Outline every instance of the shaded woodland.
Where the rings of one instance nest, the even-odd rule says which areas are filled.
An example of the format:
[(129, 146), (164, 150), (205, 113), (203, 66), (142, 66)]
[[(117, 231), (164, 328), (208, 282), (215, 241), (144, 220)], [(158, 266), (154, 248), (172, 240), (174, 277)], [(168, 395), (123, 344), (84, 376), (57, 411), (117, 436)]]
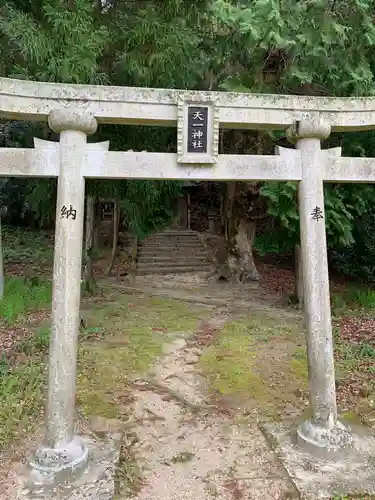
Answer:
[[(1, 41), (0, 76), (41, 81), (191, 89), (329, 96), (361, 96), (374, 94), (375, 2), (371, 0), (310, 2), (256, 0), (241, 2), (226, 0), (209, 0), (193, 4), (184, 0), (114, 1), (59, 0), (17, 1), (2, 2), (0, 9), (0, 35)], [(240, 254), (253, 245), (259, 255), (295, 252), (298, 257), (299, 224), (296, 184), (271, 182), (252, 184), (238, 182), (209, 186), (208, 191), (214, 192), (215, 207), (207, 197), (206, 208), (220, 213), (220, 230), (225, 236), (232, 254)], [(175, 214), (176, 200), (183, 190), (182, 183), (163, 181), (88, 181), (86, 192), (87, 228), (86, 232), (85, 275), (90, 282), (90, 255), (97, 239), (95, 233), (101, 200), (108, 200), (113, 207), (113, 258), (116, 253), (120, 225), (130, 233), (142, 238), (169, 224)], [(325, 186), (326, 222), (331, 265), (340, 272), (370, 282), (374, 282), (375, 250), (373, 239), (375, 206), (372, 185), (347, 185), (331, 184)], [(56, 181), (47, 179), (0, 179), (0, 200), (5, 223), (52, 228), (55, 215)], [(176, 151), (176, 133), (175, 129), (125, 126), (101, 126), (94, 140), (110, 140), (111, 150)], [(276, 145), (288, 145), (283, 132), (220, 130), (220, 153), (251, 154), (273, 154)], [(51, 141), (58, 138), (46, 125), (19, 121), (1, 121), (0, 126), (0, 147), (31, 147), (34, 135)], [(362, 133), (333, 134), (322, 147), (342, 146), (344, 155), (375, 156), (375, 134), (369, 131)], [(249, 268), (243, 275), (244, 280), (257, 278), (257, 270)]]

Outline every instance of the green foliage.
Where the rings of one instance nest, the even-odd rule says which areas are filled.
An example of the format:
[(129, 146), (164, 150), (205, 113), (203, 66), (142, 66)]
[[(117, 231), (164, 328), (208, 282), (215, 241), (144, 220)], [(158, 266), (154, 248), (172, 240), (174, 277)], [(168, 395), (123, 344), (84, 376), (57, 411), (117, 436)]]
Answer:
[(36, 279), (11, 278), (5, 280), (4, 297), (0, 301), (0, 320), (10, 324), (16, 321), (25, 313), (32, 310), (37, 310), (46, 307), (51, 302), (52, 290), (51, 283)]
[(158, 1), (138, 2), (126, 2), (126, 6), (117, 9), (113, 24), (115, 42), (119, 49), (115, 65), (115, 71), (113, 76), (115, 83), (138, 86), (177, 88), (194, 88), (201, 77), (203, 70), (202, 54), (200, 49), (201, 39), (201, 30), (206, 0), (196, 4), (182, 0), (164, 0), (162, 3)]
[(2, 226), (4, 262), (6, 266), (16, 266), (33, 265), (39, 273), (43, 266), (50, 267), (52, 263), (53, 249), (50, 232), (41, 230), (33, 230), (26, 228), (7, 226)]
[[(348, 184), (336, 188), (338, 192), (346, 193), (341, 202), (353, 216), (351, 221), (352, 229), (352, 237), (347, 246), (331, 245), (330, 260), (332, 265), (339, 271), (345, 274), (359, 279), (370, 284), (375, 284), (375, 240), (374, 236), (375, 224), (375, 209), (374, 196), (375, 190), (373, 185), (353, 184)], [(344, 134), (341, 139), (344, 154), (350, 156), (375, 157), (375, 131)]]
[(359, 356), (361, 358), (366, 358), (370, 357), (371, 358), (375, 358), (375, 348), (371, 345), (366, 343), (362, 343), (361, 345), (360, 343)]
[(332, 299), (332, 303), (335, 309), (358, 310), (356, 309), (368, 310), (375, 309), (375, 291), (364, 286), (359, 283), (354, 284), (356, 285), (351, 286), (342, 293), (333, 294)]
[(133, 181), (127, 183), (127, 191), (120, 204), (122, 213), (125, 221), (130, 232), (142, 238), (152, 233), (166, 225), (172, 218), (174, 214), (174, 200), (181, 192), (181, 188), (182, 184), (178, 182), (158, 181)]
[(12, 366), (9, 366), (7, 373), (0, 377), (0, 449), (3, 449), (12, 440), (28, 433), (34, 426), (37, 417), (42, 405), (43, 392), (45, 383), (45, 371), (43, 363), (38, 358), (24, 364)]
[[(110, 83), (119, 85), (182, 88), (224, 89), (238, 91), (324, 95), (374, 95), (374, 63), (375, 27), (373, 22), (374, 0), (356, 0), (352, 2), (304, 2), (268, 0), (207, 0), (197, 3), (177, 0), (125, 2), (92, 2), (85, 0), (39, 0), (32, 2), (25, 0), (13, 0), (0, 9), (0, 38), (3, 49), (0, 59), (0, 71), (5, 75), (31, 79), (75, 83)], [(87, 192), (101, 197), (121, 200), (122, 217), (129, 229), (141, 237), (166, 224), (173, 214), (173, 199), (179, 192), (179, 185), (166, 182), (157, 185), (154, 181), (91, 181), (87, 181)], [(359, 218), (373, 207), (372, 189), (365, 186), (334, 186), (325, 186), (326, 223), (329, 248), (336, 252), (341, 248), (354, 246), (354, 226)], [(260, 192), (266, 200), (272, 223), (271, 230), (255, 243), (262, 252), (278, 249), (291, 249), (298, 238), (299, 228), (296, 185), (292, 183), (266, 183)], [(19, 180), (0, 185), (0, 202), (8, 206), (13, 213), (31, 214), (42, 225), (54, 219), (56, 182), (48, 180)], [(98, 133), (99, 140), (110, 140), (112, 150), (176, 151), (176, 130), (144, 127), (104, 126)], [(45, 135), (45, 129), (22, 122), (0, 123), (0, 146), (29, 146), (33, 135)], [(363, 134), (334, 134), (330, 141), (342, 146), (345, 154), (375, 156), (374, 132)], [(271, 134), (274, 141), (280, 139), (278, 131)]]
[[(45, 223), (49, 224), (54, 217), (56, 193), (56, 186), (57, 184), (55, 179), (24, 179), (20, 178), (8, 179), (0, 179), (0, 206), (7, 207), (7, 220), (22, 219), (31, 215), (38, 223), (42, 227)], [(33, 147), (33, 137), (43, 135), (43, 127), (38, 123), (15, 121), (0, 122), (0, 147)]]
[(254, 248), (260, 256), (264, 256), (270, 254), (287, 253), (293, 250), (293, 240), (289, 236), (287, 232), (284, 228), (274, 228), (266, 231), (262, 234), (258, 235), (257, 236), (254, 243)]
[(292, 234), (298, 232), (298, 223), (299, 219), (296, 202), (297, 192), (297, 184), (294, 182), (287, 182), (283, 183), (279, 182), (267, 182), (261, 188), (261, 195), (268, 199), (270, 203), (268, 213), (272, 216), (280, 221), (281, 226), (287, 228)]
[(326, 185), (324, 189), (325, 212), (326, 224), (326, 229), (329, 240), (329, 246), (348, 245), (353, 242), (353, 238), (352, 234), (353, 226), (352, 222), (355, 215), (359, 214), (357, 208), (357, 207), (350, 205), (349, 200), (347, 199), (345, 190), (340, 186), (336, 186)]
[(6, 6), (0, 19), (0, 32), (4, 38), (11, 63), (8, 72), (10, 76), (32, 80), (65, 82), (70, 83), (103, 83), (107, 77), (99, 70), (98, 61), (106, 47), (109, 37), (109, 33), (106, 27), (95, 22), (93, 3), (87, 0), (75, 0), (72, 7), (61, 1), (55, 0), (40, 2), (40, 8), (31, 12), (20, 9), (10, 3)]
[[(375, 29), (372, 18), (374, 4), (373, 0), (360, 0), (352, 2), (339, 2), (329, 3), (324, 1), (306, 2), (267, 0), (255, 0), (238, 3), (227, 0), (217, 0), (212, 3), (213, 16), (220, 22), (222, 30), (222, 45), (225, 52), (233, 61), (223, 86), (228, 89), (249, 90), (253, 92), (290, 92), (304, 87), (312, 89), (316, 92), (331, 93), (335, 95), (367, 95), (373, 93), (374, 87), (371, 52), (375, 44)], [(241, 55), (236, 64), (234, 63), (241, 49)], [(228, 54), (232, 48), (232, 57)]]
[(130, 233), (142, 238), (167, 224), (173, 217), (175, 210), (175, 198), (181, 194), (182, 183), (177, 181), (125, 180), (121, 182), (109, 180), (107, 181), (100, 181), (92, 180), (88, 186), (88, 193), (110, 199), (118, 198), (120, 202), (121, 220)]
[[(369, 186), (349, 185), (332, 185), (326, 184), (324, 188), (326, 229), (328, 238), (328, 244), (331, 249), (347, 247), (354, 244), (355, 239), (353, 235), (355, 228), (354, 222), (364, 215), (373, 204), (372, 197), (373, 188)], [(292, 182), (266, 182), (261, 188), (261, 195), (267, 200), (268, 212), (276, 221), (279, 230), (268, 233), (268, 244), (272, 253), (280, 241), (285, 249), (287, 240), (291, 249), (299, 238), (299, 219), (297, 201), (297, 184)]]
[(20, 342), (17, 346), (17, 351), (25, 354), (28, 356), (33, 356), (41, 354), (47, 354), (50, 342), (51, 332), (50, 328), (47, 326), (42, 326), (38, 328), (35, 334), (31, 336)]
[[(315, 95), (372, 95), (374, 91), (374, 64), (373, 49), (375, 41), (375, 31), (372, 14), (375, 4), (373, 0), (350, 2), (303, 2), (267, 0), (254, 0), (240, 3), (228, 0), (218, 0), (212, 3), (211, 16), (216, 19), (217, 49), (211, 63), (214, 73), (218, 74), (216, 85), (230, 91), (246, 92), (293, 93)], [(326, 223), (329, 248), (336, 251), (354, 244), (354, 231), (356, 223), (373, 205), (372, 188), (367, 186), (343, 185), (326, 185), (325, 190)], [(290, 183), (266, 183), (261, 189), (261, 194), (266, 200), (269, 214), (272, 219), (272, 226), (256, 242), (256, 248), (262, 253), (292, 249), (299, 236), (296, 184)], [(374, 132), (334, 135), (331, 141), (342, 145), (345, 155), (366, 156), (375, 156)], [(354, 267), (347, 259), (346, 268)], [(367, 259), (367, 269), (372, 260)]]
[(337, 270), (347, 275), (355, 277), (370, 284), (375, 284), (375, 207), (372, 207), (371, 211), (365, 214), (360, 218), (356, 222), (353, 229), (353, 235), (354, 243), (348, 247), (333, 249), (331, 253), (331, 263)]

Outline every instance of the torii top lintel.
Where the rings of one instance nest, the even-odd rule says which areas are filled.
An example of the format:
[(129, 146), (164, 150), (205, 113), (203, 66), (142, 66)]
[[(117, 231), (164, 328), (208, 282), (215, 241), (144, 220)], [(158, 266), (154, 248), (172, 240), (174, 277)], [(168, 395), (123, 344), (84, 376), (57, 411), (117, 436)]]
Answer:
[(101, 86), (49, 83), (0, 78), (0, 117), (14, 119), (24, 119), (44, 121), (52, 109), (64, 107), (78, 108), (94, 115), (100, 123), (131, 124), (176, 126), (178, 112), (178, 101), (180, 97), (190, 96), (194, 99), (213, 99), (218, 106), (220, 126), (226, 128), (253, 129), (285, 129), (293, 123), (311, 114), (318, 114), (331, 125), (333, 131), (344, 130), (358, 130), (375, 129), (375, 98), (339, 98), (216, 92)]

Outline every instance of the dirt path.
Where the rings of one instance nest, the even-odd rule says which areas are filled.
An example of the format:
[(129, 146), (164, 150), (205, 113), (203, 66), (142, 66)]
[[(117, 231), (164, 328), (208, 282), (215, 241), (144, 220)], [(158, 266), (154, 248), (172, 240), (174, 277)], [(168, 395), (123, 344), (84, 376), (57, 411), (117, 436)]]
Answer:
[(137, 276), (135, 280), (130, 279), (119, 282), (113, 279), (105, 279), (100, 281), (100, 285), (105, 289), (113, 289), (126, 294), (138, 294), (163, 297), (204, 305), (216, 307), (228, 307), (232, 310), (253, 311), (269, 311), (281, 317), (295, 319), (301, 316), (297, 309), (287, 308), (279, 296), (268, 292), (260, 287), (259, 283), (252, 283), (237, 285), (231, 283), (219, 282), (214, 283), (209, 281), (204, 274), (197, 273), (195, 274), (171, 275), (155, 275)]
[[(132, 452), (141, 474), (141, 481), (133, 485), (136, 500), (209, 500), (214, 499), (227, 500), (255, 499), (270, 500), (298, 498), (293, 486), (255, 421), (247, 420), (239, 411), (235, 418), (223, 414), (213, 407), (207, 394), (204, 379), (200, 376), (197, 364), (202, 350), (194, 339), (179, 338), (164, 347), (164, 354), (146, 375), (134, 380), (134, 423), (135, 442)], [(221, 327), (229, 318), (225, 311), (216, 311), (205, 325), (211, 332)], [(120, 500), (125, 500), (128, 496), (120, 496)]]

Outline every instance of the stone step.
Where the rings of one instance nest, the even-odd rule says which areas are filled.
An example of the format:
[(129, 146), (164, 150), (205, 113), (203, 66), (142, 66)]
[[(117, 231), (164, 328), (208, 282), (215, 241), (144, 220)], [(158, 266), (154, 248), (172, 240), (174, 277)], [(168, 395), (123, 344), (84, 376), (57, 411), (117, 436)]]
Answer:
[(172, 254), (179, 253), (183, 254), (185, 253), (190, 255), (199, 253), (206, 254), (206, 253), (202, 247), (182, 246), (145, 246), (141, 247), (138, 247), (138, 254), (145, 253), (155, 253), (159, 254), (161, 253), (168, 254)]
[(198, 233), (194, 231), (190, 230), (167, 230), (151, 235), (150, 237), (161, 235), (164, 236), (183, 236), (198, 237)]
[(201, 256), (187, 255), (169, 255), (163, 254), (165, 255), (138, 255), (136, 260), (139, 262), (147, 262), (152, 261), (156, 263), (161, 262), (175, 262), (179, 261), (184, 262), (193, 262), (191, 263), (200, 262), (205, 262), (209, 260), (209, 257), (206, 255)]
[(199, 245), (143, 245), (138, 247), (138, 251), (142, 252), (145, 251), (150, 251), (154, 252), (160, 250), (164, 250), (167, 252), (182, 251), (186, 250), (190, 252), (196, 251), (201, 252), (205, 251), (203, 247)]
[(206, 265), (209, 263), (206, 261), (201, 260), (199, 261), (192, 261), (185, 259), (186, 260), (170, 261), (172, 260), (162, 262), (154, 261), (152, 263), (142, 262), (137, 261), (137, 268), (141, 268), (151, 266), (169, 267), (174, 267), (197, 266)]
[(150, 245), (157, 245), (162, 246), (166, 245), (174, 247), (177, 246), (202, 246), (202, 243), (199, 241), (185, 240), (187, 241), (179, 240), (171, 240), (163, 239), (161, 240), (143, 241), (139, 243), (139, 246), (144, 247), (146, 247)]
[(208, 254), (201, 249), (184, 248), (186, 249), (178, 248), (169, 249), (163, 248), (149, 249), (145, 247), (138, 249), (137, 256), (166, 256), (170, 257), (181, 256), (181, 257), (186, 256), (186, 257), (193, 256), (198, 256), (203, 257)]
[(201, 241), (189, 238), (185, 239), (187, 240), (182, 239), (160, 238), (153, 238), (155, 239), (150, 239), (139, 241), (139, 245), (145, 246), (143, 245), (156, 244), (166, 244), (171, 245), (182, 244), (186, 245), (187, 244), (202, 245)]
[(178, 259), (204, 259), (208, 257), (207, 253), (201, 252), (176, 252), (178, 251), (172, 252), (161, 251), (156, 253), (154, 252), (138, 252), (137, 257), (138, 260), (142, 258), (151, 259), (163, 260)]
[(176, 274), (186, 272), (198, 272), (201, 270), (209, 270), (212, 268), (208, 259), (207, 253), (197, 233), (189, 230), (167, 230), (163, 232), (155, 234), (144, 240), (139, 242), (138, 246), (137, 265), (137, 274)]
[(161, 232), (150, 235), (146, 238), (159, 237), (182, 237), (199, 238), (199, 234), (195, 232), (181, 232), (178, 231), (174, 232)]
[(162, 232), (159, 232), (151, 234), (145, 237), (165, 236), (172, 237), (178, 236), (187, 237), (200, 237), (200, 235), (198, 232), (190, 231), (166, 231)]
[(137, 265), (138, 267), (146, 265), (157, 265), (161, 267), (172, 266), (182, 266), (186, 265), (193, 266), (197, 266), (207, 264), (208, 260), (201, 258), (180, 258), (176, 259), (166, 258), (146, 258), (146, 259), (142, 258), (137, 260)]
[(157, 263), (168, 262), (191, 262), (191, 263), (211, 261), (208, 256), (204, 254), (203, 255), (199, 255), (173, 254), (175, 255), (167, 254), (161, 254), (157, 255), (149, 254), (151, 255), (138, 254), (137, 258), (137, 262), (141, 263), (142, 262), (153, 262)]
[(137, 268), (137, 275), (156, 274), (170, 274), (191, 273), (211, 271), (212, 267), (208, 265), (203, 266), (186, 266), (166, 267), (162, 268), (158, 266), (150, 266), (146, 268), (141, 269)]
[(184, 241), (188, 240), (197, 241), (201, 241), (199, 237), (195, 234), (191, 235), (168, 235), (156, 234), (139, 241), (165, 240), (184, 240)]

